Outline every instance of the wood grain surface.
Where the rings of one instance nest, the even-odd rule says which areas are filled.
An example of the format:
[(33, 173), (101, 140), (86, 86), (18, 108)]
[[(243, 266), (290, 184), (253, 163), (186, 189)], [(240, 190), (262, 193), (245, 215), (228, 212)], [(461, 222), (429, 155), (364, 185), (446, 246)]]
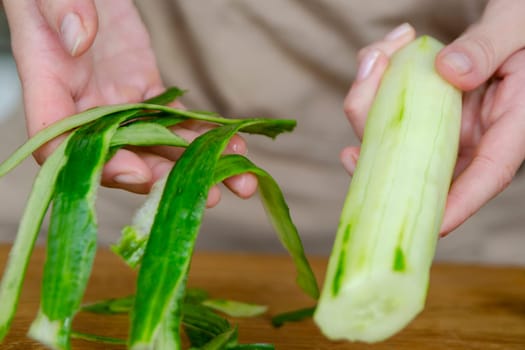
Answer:
[[(253, 319), (233, 319), (239, 326), (239, 333), (241, 342), (266, 342), (275, 344), (277, 349), (331, 349), (340, 350), (445, 349), (449, 350), (460, 349), (525, 349), (525, 269), (516, 267), (500, 267), (442, 264), (436, 264), (432, 270), (431, 281), (426, 309), (404, 331), (384, 342), (371, 345), (362, 343), (330, 342), (322, 336), (311, 320), (286, 325), (278, 329), (273, 329), (269, 322), (272, 315), (293, 309), (314, 305), (312, 300), (301, 293), (295, 285), (293, 265), (286, 256), (249, 255), (199, 252), (194, 258), (189, 281), (189, 286), (205, 288), (214, 297), (221, 297), (269, 305), (269, 310), (266, 315)], [(2, 350), (24, 349), (29, 350), (45, 348), (28, 339), (25, 335), (38, 307), (41, 272), (44, 260), (44, 248), (38, 247), (34, 253), (27, 275), (17, 314), (9, 335), (0, 346)], [(129, 295), (133, 292), (136, 275), (108, 250), (101, 249), (98, 253), (85, 301), (95, 301), (107, 298)], [(124, 338), (128, 327), (127, 318), (123, 316), (98, 316), (81, 314), (75, 320), (73, 329)], [(123, 346), (103, 345), (74, 340), (73, 349), (86, 350), (111, 349), (124, 349)], [(321, 281), (327, 261), (322, 258), (311, 258), (317, 276)], [(10, 246), (0, 246), (0, 267), (2, 271)]]

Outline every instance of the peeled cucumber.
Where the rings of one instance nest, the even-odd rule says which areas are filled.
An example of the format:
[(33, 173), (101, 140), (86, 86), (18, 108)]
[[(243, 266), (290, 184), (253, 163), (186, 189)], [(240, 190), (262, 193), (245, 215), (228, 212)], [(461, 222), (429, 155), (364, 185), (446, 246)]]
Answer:
[(394, 54), (384, 75), (367, 119), (360, 155), (342, 212), (321, 296), (313, 319), (327, 337), (333, 340), (377, 342), (394, 335), (412, 321), (424, 308), (429, 281), (429, 275), (458, 151), (462, 102), (461, 92), (440, 77), (434, 67), (435, 56), (444, 45), (429, 36), (421, 36)]

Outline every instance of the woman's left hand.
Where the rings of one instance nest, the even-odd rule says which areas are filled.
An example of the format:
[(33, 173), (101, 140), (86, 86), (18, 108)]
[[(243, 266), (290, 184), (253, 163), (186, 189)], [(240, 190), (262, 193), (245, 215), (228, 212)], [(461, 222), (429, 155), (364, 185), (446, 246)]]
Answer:
[[(525, 2), (495, 0), (489, 2), (480, 21), (468, 28), (466, 32), (440, 52), (436, 60), (436, 68), (443, 78), (464, 91), (460, 148), (453, 182), (449, 192), (444, 219), (440, 233), (446, 235), (456, 228), (509, 185), (525, 158), (525, 38), (522, 34), (525, 29), (525, 24), (519, 15), (525, 11)], [(391, 55), (415, 37), (414, 29), (405, 23), (384, 39), (360, 50), (360, 67), (356, 79), (345, 100), (345, 112), (358, 136), (362, 135), (367, 114)], [(347, 147), (341, 153), (341, 160), (348, 172), (352, 173), (360, 150), (355, 147)]]

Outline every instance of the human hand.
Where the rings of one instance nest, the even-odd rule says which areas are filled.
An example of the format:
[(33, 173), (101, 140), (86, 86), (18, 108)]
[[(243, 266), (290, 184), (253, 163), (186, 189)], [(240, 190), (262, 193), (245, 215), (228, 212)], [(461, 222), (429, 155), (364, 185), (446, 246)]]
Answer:
[[(78, 0), (3, 0), (10, 28), (12, 47), (22, 85), (28, 132), (30, 136), (54, 122), (94, 106), (120, 103), (137, 102), (160, 93), (164, 90), (147, 31), (131, 0), (108, 1)], [(136, 151), (121, 149), (106, 165), (103, 170), (102, 184), (109, 187), (116, 187), (139, 193), (147, 193), (154, 182), (169, 171), (180, 154), (180, 150), (163, 147), (157, 147)], [(255, 192), (257, 184), (256, 179), (252, 174), (243, 174), (226, 180), (225, 184), (240, 197), (249, 197)], [(176, 133), (190, 141), (209, 128), (207, 124), (188, 122), (174, 129)], [(246, 142), (237, 134), (229, 144), (226, 153), (246, 153)], [(35, 157), (39, 163), (43, 162), (61, 140), (57, 139), (50, 142), (36, 152)], [(212, 206), (218, 203), (221, 194), (217, 186), (210, 190), (207, 205)]]
[[(481, 19), (456, 40), (441, 51), (436, 60), (436, 70), (448, 81), (466, 92), (464, 97), (459, 155), (453, 182), (450, 189), (440, 235), (446, 235), (460, 225), (491, 199), (508, 186), (525, 158), (525, 85), (525, 39), (521, 34), (524, 26), (520, 15), (525, 9), (525, 2), (498, 0), (489, 2)], [(414, 29), (405, 24), (397, 32), (399, 36), (391, 36), (363, 49), (360, 55), (360, 71), (345, 100), (345, 111), (358, 136), (362, 135), (365, 119), (390, 55), (415, 37)], [(360, 150), (355, 147), (347, 147), (341, 153), (341, 159), (348, 172), (352, 173)]]

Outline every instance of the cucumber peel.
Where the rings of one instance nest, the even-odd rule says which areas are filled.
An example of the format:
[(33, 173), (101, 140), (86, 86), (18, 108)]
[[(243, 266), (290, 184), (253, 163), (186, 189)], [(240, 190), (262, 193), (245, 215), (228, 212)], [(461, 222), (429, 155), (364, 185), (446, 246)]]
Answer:
[[(270, 344), (237, 344), (237, 329), (229, 324), (209, 334), (207, 327), (213, 325), (211, 313), (223, 320), (211, 308), (237, 316), (253, 316), (263, 312), (266, 307), (250, 304), (210, 300), (204, 294), (185, 289), (188, 270), (209, 187), (227, 177), (251, 170), (260, 178), (268, 211), (278, 234), (297, 266), (299, 286), (315, 299), (318, 295), (318, 288), (284, 198), (274, 180), (265, 172), (246, 159), (221, 155), (230, 139), (237, 131), (274, 137), (281, 133), (292, 131), (296, 125), (294, 120), (256, 118), (248, 119), (229, 119), (210, 112), (182, 110), (165, 106), (183, 93), (179, 88), (173, 88), (143, 103), (96, 107), (60, 121), (37, 133), (0, 165), (0, 177), (6, 174), (42, 145), (60, 135), (69, 134), (43, 165), (37, 177), (19, 228), (18, 234), (0, 283), (0, 342), (7, 333), (16, 308), (28, 262), (46, 211), (51, 207), (47, 252), (43, 275), (41, 305), (29, 332), (30, 336), (53, 349), (67, 350), (71, 348), (70, 339), (74, 338), (119, 344), (125, 341), (134, 349), (179, 349), (181, 324), (188, 334), (199, 335), (200, 347), (211, 349), (271, 349)], [(103, 165), (121, 148), (129, 146), (165, 146), (186, 148), (168, 176), (156, 184), (145, 205), (137, 214), (132, 224), (123, 231), (123, 238), (113, 248), (129, 265), (140, 267), (136, 295), (104, 306), (114, 313), (129, 312), (131, 317), (130, 339), (125, 340), (76, 332), (71, 326), (80, 305), (90, 274), (97, 243), (97, 223), (94, 205)], [(169, 128), (187, 120), (203, 121), (217, 125), (190, 143), (171, 132)], [(208, 318), (194, 319), (204, 326), (198, 333), (189, 315), (195, 307), (207, 310)]]
[[(97, 228), (95, 209), (95, 195), (103, 165), (109, 148), (111, 138), (120, 123), (135, 112), (125, 111), (100, 120), (96, 123), (88, 124), (75, 131), (68, 141), (65, 152), (68, 156), (68, 161), (61, 169), (56, 182), (49, 227), (46, 260), (44, 266), (41, 305), (37, 318), (30, 328), (29, 336), (55, 349), (70, 349), (70, 336), (72, 319), (80, 304), (90, 273), (96, 250)], [(50, 327), (54, 332), (49, 332)]]
[(66, 142), (59, 146), (56, 150), (43, 165), (36, 178), (19, 226), (15, 240), (10, 252), (8, 261), (0, 283), (0, 315), (0, 340), (5, 337), (9, 329), (17, 307), (20, 294), (30, 257), (32, 252), (43, 220), (53, 194), (53, 190), (58, 174), (65, 163), (67, 158), (65, 151), (67, 140)]

